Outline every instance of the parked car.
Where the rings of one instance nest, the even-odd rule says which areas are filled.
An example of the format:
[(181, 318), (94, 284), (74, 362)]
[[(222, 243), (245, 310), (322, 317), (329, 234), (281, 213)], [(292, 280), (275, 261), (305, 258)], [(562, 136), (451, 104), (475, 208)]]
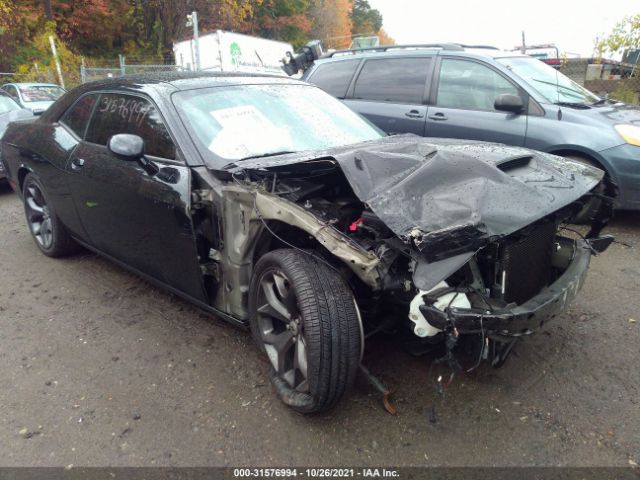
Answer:
[[(640, 108), (615, 101), (600, 98), (553, 68), (532, 57), (489, 47), (470, 47), (454, 44), (399, 46), (337, 52), (318, 60), (305, 72), (304, 79), (323, 88), (388, 133), (414, 133), (421, 136), (473, 139), (526, 147), (559, 155), (603, 170), (620, 187), (619, 208), (640, 210)], [(595, 201), (590, 209), (584, 210), (581, 220), (586, 220), (598, 208)]]
[[(33, 113), (29, 110), (23, 109), (9, 96), (0, 90), (0, 139), (1, 139), (7, 127), (10, 122), (32, 117)], [(1, 161), (0, 164), (0, 180), (4, 180), (6, 177)]]
[(9, 83), (2, 86), (2, 90), (8, 94), (22, 107), (30, 110), (36, 115), (41, 114), (52, 104), (66, 92), (63, 88), (55, 84), (39, 83)]
[(387, 136), (321, 89), (293, 79), (264, 76), (173, 73), (119, 78), (83, 85), (71, 91), (31, 124), (10, 125), (2, 141), (1, 157), (12, 185), (22, 197), (30, 231), (41, 253), (55, 258), (73, 252), (79, 243), (233, 324), (250, 328), (257, 344), (271, 362), (271, 380), (279, 397), (296, 411), (313, 412), (330, 408), (345, 394), (357, 374), (368, 335), (385, 330), (407, 331), (413, 343), (427, 346), (444, 342), (451, 357), (456, 355), (456, 343), (466, 336), (478, 349), (480, 357), (501, 361), (518, 338), (533, 332), (564, 309), (583, 284), (591, 254), (606, 249), (612, 238), (599, 236), (611, 210), (603, 207), (586, 238), (574, 239), (564, 235), (562, 225), (581, 209), (603, 178), (602, 171), (530, 149), (410, 136)]

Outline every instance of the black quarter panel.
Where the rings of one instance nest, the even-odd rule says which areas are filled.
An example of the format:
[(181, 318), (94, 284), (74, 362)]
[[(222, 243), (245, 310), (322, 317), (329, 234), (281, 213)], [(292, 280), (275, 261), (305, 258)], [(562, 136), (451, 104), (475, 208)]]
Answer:
[(20, 187), (20, 170), (33, 172), (41, 179), (45, 187), (48, 200), (64, 225), (75, 235), (84, 237), (69, 190), (65, 169), (69, 156), (78, 144), (77, 139), (58, 123), (50, 123), (40, 119), (33, 121), (17, 122), (10, 125), (3, 139), (2, 152), (3, 159), (7, 167), (9, 178)]

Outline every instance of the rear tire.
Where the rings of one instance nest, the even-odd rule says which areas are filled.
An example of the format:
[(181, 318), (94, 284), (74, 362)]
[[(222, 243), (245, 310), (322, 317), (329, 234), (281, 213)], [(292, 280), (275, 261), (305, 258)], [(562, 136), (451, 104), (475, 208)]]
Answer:
[(290, 249), (283, 249), (267, 253), (256, 263), (250, 286), (249, 301), (251, 329), (254, 339), (261, 350), (267, 354), (271, 363), (271, 381), (278, 396), (288, 406), (301, 413), (312, 413), (324, 411), (335, 405), (347, 392), (354, 382), (359, 367), (362, 342), (359, 317), (355, 301), (349, 286), (339, 273), (321, 261), (306, 253)]
[(71, 237), (57, 215), (49, 201), (43, 185), (39, 178), (33, 173), (28, 173), (24, 180), (22, 190), (26, 219), (32, 236), (37, 246), (42, 253), (50, 257), (59, 257), (68, 255), (78, 250), (79, 246)]
[[(591, 222), (602, 205), (602, 199), (593, 196), (583, 207), (579, 213), (574, 216), (573, 221), (574, 224), (587, 224)], [(575, 155), (564, 155), (564, 158), (566, 158), (582, 164), (588, 166), (602, 170), (601, 167), (591, 160), (586, 158)], [(604, 186), (601, 182), (594, 190), (597, 193), (604, 193)]]

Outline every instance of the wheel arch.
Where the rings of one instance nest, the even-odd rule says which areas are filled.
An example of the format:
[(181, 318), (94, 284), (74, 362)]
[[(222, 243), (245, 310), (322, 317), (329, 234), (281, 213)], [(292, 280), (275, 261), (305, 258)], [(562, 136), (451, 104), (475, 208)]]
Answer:
[(25, 166), (21, 166), (18, 170), (17, 175), (18, 185), (20, 194), (22, 194), (24, 182), (28, 174), (33, 172), (32, 170)]
[(569, 156), (579, 157), (594, 163), (598, 167), (605, 171), (609, 177), (613, 177), (613, 172), (610, 166), (606, 160), (596, 152), (578, 147), (574, 146), (564, 146), (560, 147), (557, 147), (551, 150), (547, 151), (547, 153), (564, 157), (571, 157)]

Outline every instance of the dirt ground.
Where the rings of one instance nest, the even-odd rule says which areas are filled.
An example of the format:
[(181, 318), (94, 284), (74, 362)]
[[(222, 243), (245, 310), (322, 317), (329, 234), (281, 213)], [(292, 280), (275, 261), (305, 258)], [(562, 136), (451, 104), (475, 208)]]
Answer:
[(483, 368), (472, 376), (456, 375), (443, 398), (434, 393), (433, 380), (446, 371), (428, 358), (411, 357), (389, 340), (379, 339), (367, 350), (366, 363), (394, 391), (399, 414), (393, 418), (382, 409), (379, 396), (361, 378), (348, 398), (329, 414), (307, 417), (291, 412), (274, 397), (267, 379), (268, 366), (253, 345), (248, 334), (202, 312), (88, 251), (60, 261), (41, 256), (27, 231), (19, 198), (4, 185), (0, 185), (0, 466), (156, 466), (161, 465), (184, 466), (312, 466), (527, 465), (624, 466), (640, 462), (640, 294), (640, 257), (635, 246), (640, 238), (640, 213), (621, 213), (609, 230), (623, 244), (615, 244), (603, 255), (593, 259), (588, 282), (568, 312), (548, 325), (545, 331), (521, 343), (502, 369)]

